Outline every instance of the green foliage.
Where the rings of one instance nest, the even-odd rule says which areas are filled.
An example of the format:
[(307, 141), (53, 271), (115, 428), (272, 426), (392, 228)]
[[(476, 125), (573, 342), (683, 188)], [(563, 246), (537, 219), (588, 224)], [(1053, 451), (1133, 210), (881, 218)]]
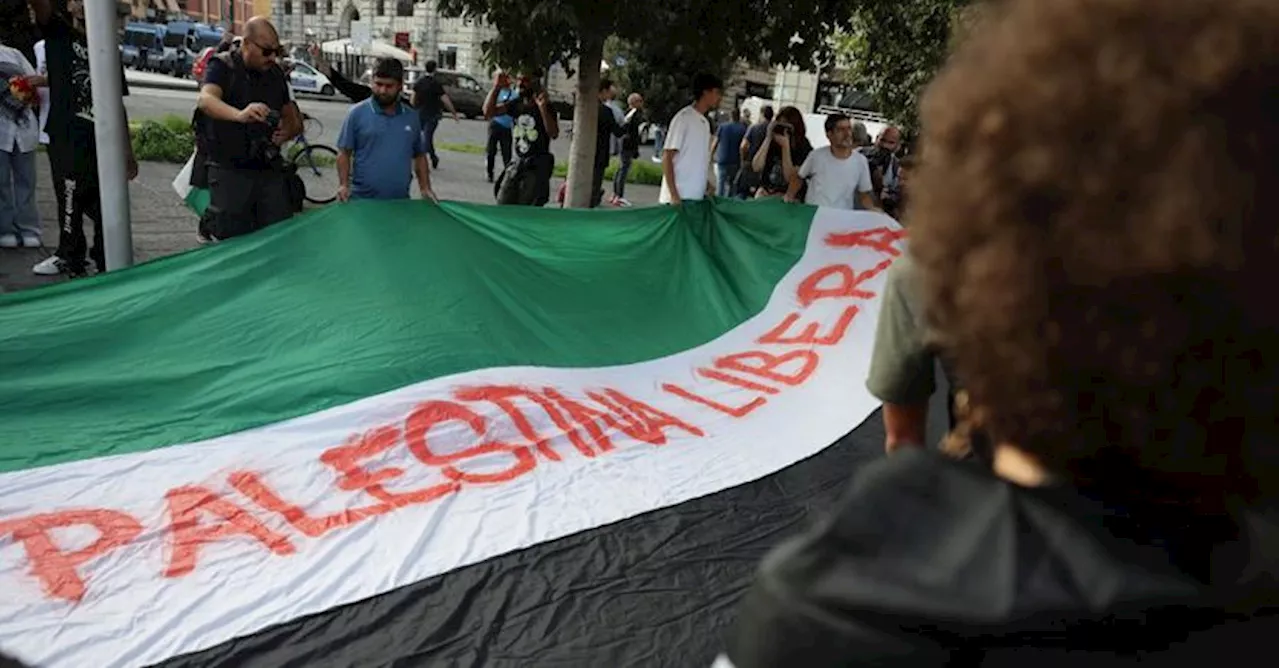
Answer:
[[(326, 152), (312, 151), (310, 154), (310, 163), (304, 162), (299, 167), (331, 167), (336, 165), (336, 159)], [(301, 151), (306, 148), (301, 144), (293, 143), (289, 144), (284, 156), (286, 161), (292, 162)]]
[(130, 125), (132, 146), (135, 158), (140, 161), (154, 161), (184, 164), (194, 151), (194, 135), (190, 125), (190, 119), (173, 115), (169, 115), (157, 121), (149, 119)]
[(470, 143), (460, 143), (436, 142), (436, 148), (440, 150), (460, 153), (473, 154), (484, 154), (486, 151), (486, 147), (482, 145)]
[(952, 36), (958, 20), (975, 0), (861, 0), (854, 5), (852, 27), (839, 33), (834, 41), (839, 62), (847, 68), (850, 84), (871, 94), (882, 112), (912, 133), (918, 126), (918, 104), (920, 95), (945, 61), (953, 41)]
[(744, 58), (757, 62), (810, 64), (824, 61), (831, 55), (828, 37), (835, 31), (850, 27), (848, 0), (650, 0), (644, 3), (619, 0), (438, 0), (438, 8), (443, 16), (482, 19), (497, 27), (498, 37), (483, 44), (487, 61), (507, 67), (522, 68), (559, 62), (567, 68), (582, 46), (585, 38), (602, 40), (610, 36), (658, 50), (678, 45), (710, 55), (713, 59)]
[(734, 69), (734, 59), (698, 48), (677, 44), (669, 45), (650, 42), (634, 42), (613, 38), (606, 42), (605, 60), (612, 65), (607, 75), (616, 83), (625, 109), (625, 96), (633, 91), (644, 95), (646, 117), (655, 122), (666, 123), (677, 111), (692, 101), (691, 89), (694, 75), (704, 72), (714, 74), (727, 81)]
[[(589, 184), (596, 135), (594, 95), (600, 74), (596, 66), (609, 36), (633, 45), (643, 45), (648, 54), (664, 54), (683, 65), (676, 71), (668, 64), (660, 65), (661, 74), (632, 84), (652, 84), (664, 107), (673, 105), (679, 81), (672, 76), (675, 71), (689, 76), (705, 63), (688, 60), (695, 54), (710, 64), (746, 58), (754, 62), (794, 63), (809, 67), (831, 56), (830, 34), (851, 26), (847, 0), (649, 0), (642, 2), (615, 0), (436, 0), (440, 15), (485, 21), (496, 28), (496, 37), (482, 45), (488, 63), (523, 70), (558, 62), (568, 71), (577, 57), (585, 68), (578, 75), (574, 117), (579, 129), (573, 136), (569, 201), (571, 206), (585, 206), (590, 199)], [(678, 52), (685, 60), (670, 56)]]
[[(633, 162), (626, 183), (657, 186), (661, 184), (662, 178), (661, 166), (650, 161), (638, 159)], [(603, 176), (606, 183), (611, 181), (619, 168), (619, 162), (615, 157), (606, 168)], [(568, 173), (568, 164), (564, 162), (558, 162), (554, 167), (553, 175), (560, 178), (566, 178)]]

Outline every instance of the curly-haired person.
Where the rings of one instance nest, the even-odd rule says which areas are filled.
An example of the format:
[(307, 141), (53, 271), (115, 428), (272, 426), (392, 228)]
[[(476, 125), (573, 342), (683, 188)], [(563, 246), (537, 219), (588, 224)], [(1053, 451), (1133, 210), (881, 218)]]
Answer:
[(992, 6), (931, 86), (922, 105), (922, 151), (907, 217), (922, 309), (933, 341), (967, 389), (967, 423), (996, 444), (991, 471), (918, 448), (901, 451), (861, 472), (835, 512), (766, 557), (720, 663), (745, 668), (768, 666), (1105, 666), (1120, 665), (1276, 665), (1277, 547), (1277, 6), (1273, 0), (1009, 0)]

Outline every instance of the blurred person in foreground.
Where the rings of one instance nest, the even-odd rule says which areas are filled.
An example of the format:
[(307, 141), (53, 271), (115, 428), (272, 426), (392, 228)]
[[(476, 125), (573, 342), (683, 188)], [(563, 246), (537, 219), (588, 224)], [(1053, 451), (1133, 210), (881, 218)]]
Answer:
[(1229, 658), (1233, 666), (1276, 664), (1277, 232), (1277, 9), (1272, 0), (1058, 0), (996, 4), (932, 85), (923, 104), (921, 161), (912, 176), (911, 249), (931, 337), (962, 379), (969, 399), (959, 430), (978, 429), (995, 444), (992, 470), (951, 460), (928, 450), (906, 449), (861, 471), (833, 514), (765, 558), (721, 666), (1021, 666), (1200, 665)]

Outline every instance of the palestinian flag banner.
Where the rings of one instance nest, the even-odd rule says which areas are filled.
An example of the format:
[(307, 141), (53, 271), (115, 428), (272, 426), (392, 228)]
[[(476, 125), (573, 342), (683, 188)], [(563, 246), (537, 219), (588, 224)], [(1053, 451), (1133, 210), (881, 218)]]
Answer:
[(198, 215), (202, 216), (210, 201), (210, 193), (208, 189), (192, 187), (191, 178), (196, 154), (193, 153), (173, 181), (172, 186), (184, 203)]
[(0, 593), (0, 650), (40, 666), (710, 665), (740, 594), (763, 551), (801, 528), (806, 513), (831, 501), (860, 460), (878, 455), (878, 436), (856, 428), (879, 405), (863, 389), (884, 271), (899, 253), (901, 230), (886, 216), (767, 202), (720, 201), (603, 212), (402, 201), (354, 203), (312, 211), (252, 235), (98, 277), (0, 296)]

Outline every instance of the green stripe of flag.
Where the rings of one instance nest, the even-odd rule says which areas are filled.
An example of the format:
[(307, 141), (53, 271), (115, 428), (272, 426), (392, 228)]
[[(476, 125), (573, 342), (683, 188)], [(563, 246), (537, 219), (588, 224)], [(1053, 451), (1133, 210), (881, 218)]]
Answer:
[(404, 202), (360, 202), (317, 210), (250, 236), (89, 279), (0, 296), (0, 400), (6, 423), (0, 434), (0, 472), (143, 450), (210, 438), (303, 415), (432, 378), (473, 369), (515, 365), (578, 367), (624, 364), (661, 357), (708, 342), (763, 309), (774, 286), (802, 255), (814, 208), (765, 202), (690, 203), (681, 210), (665, 207), (603, 212)]

